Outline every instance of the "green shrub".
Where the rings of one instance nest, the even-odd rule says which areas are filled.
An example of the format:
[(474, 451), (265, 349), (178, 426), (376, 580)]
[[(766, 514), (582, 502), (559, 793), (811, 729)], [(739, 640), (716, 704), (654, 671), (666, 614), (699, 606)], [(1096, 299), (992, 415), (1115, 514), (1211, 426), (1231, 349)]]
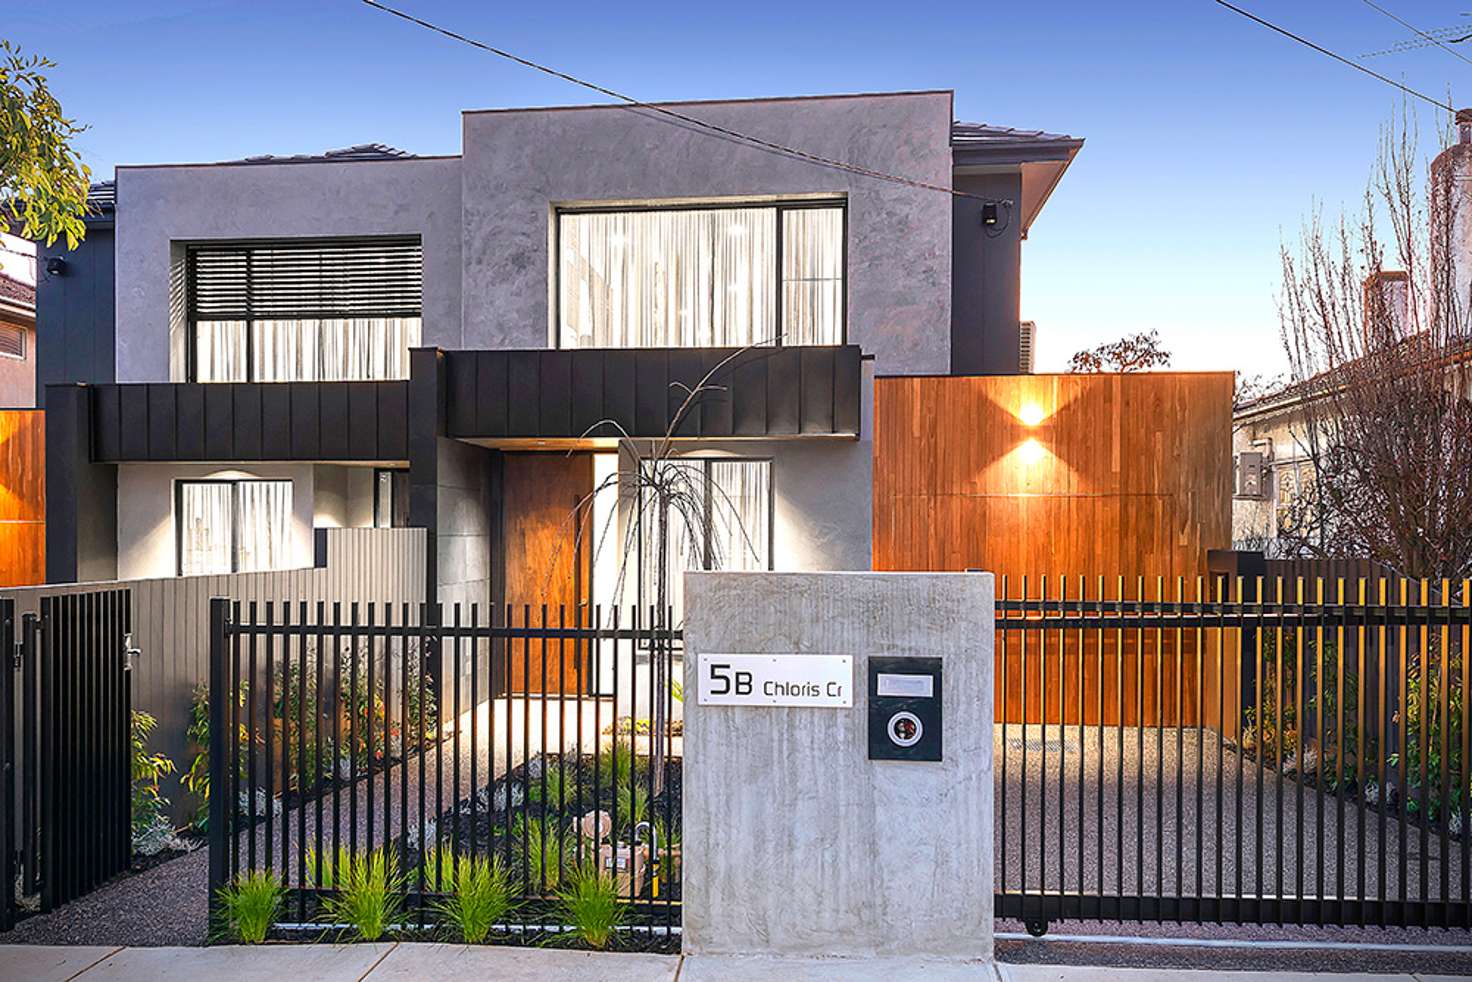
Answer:
[(571, 935), (594, 949), (608, 948), (618, 927), (622, 925), (627, 915), (627, 908), (619, 901), (617, 885), (613, 877), (600, 873), (595, 862), (588, 862), (578, 869), (565, 881), (565, 885), (558, 893), (559, 907), (565, 923), (572, 927)]
[(387, 932), (402, 910), (404, 881), (396, 855), (385, 848), (352, 855), (344, 871), (339, 869), (335, 892), (324, 901), (324, 910), (332, 921), (346, 925), (354, 931), (360, 940), (377, 941)]
[(626, 827), (631, 828), (647, 819), (649, 796), (647, 787), (636, 781), (627, 781), (619, 784), (616, 790), (616, 802), (617, 820)]
[[(326, 890), (337, 890), (340, 882), (346, 882), (354, 860), (353, 854), (346, 846), (338, 845), (335, 850), (320, 851), (314, 846), (307, 846), (305, 858), (306, 886)], [(321, 865), (321, 873), (319, 878), (317, 871), (319, 860)]]
[(284, 900), (285, 889), (278, 877), (270, 871), (246, 871), (239, 874), (233, 882), (218, 891), (224, 921), (231, 937), (243, 943), (258, 944), (264, 941), (268, 932), (275, 922)]
[(562, 874), (572, 865), (573, 851), (572, 835), (555, 820), (518, 819), (512, 830), (513, 841), (524, 844), (526, 856), (526, 866), (534, 882), (544, 882), (555, 887), (562, 879)]
[(174, 763), (168, 756), (149, 752), (147, 745), (149, 737), (157, 724), (156, 718), (146, 712), (134, 711), (131, 717), (131, 824), (133, 851), (151, 855), (175, 845), (174, 830), (165, 813), (170, 801), (160, 793), (160, 780), (176, 771)]
[(433, 907), (446, 925), (453, 926), (460, 939), (469, 944), (482, 943), (493, 927), (515, 906), (511, 878), (499, 861), (493, 862), (483, 857), (440, 855), (439, 877), (435, 877), (435, 867), (431, 863), (425, 870), (426, 883), (436, 879), (437, 892), (447, 893), (445, 898), (435, 903)]
[(527, 780), (527, 793), (530, 801), (542, 803), (544, 807), (560, 809), (563, 803), (564, 793), (563, 773), (543, 757), (543, 773), (537, 780)]

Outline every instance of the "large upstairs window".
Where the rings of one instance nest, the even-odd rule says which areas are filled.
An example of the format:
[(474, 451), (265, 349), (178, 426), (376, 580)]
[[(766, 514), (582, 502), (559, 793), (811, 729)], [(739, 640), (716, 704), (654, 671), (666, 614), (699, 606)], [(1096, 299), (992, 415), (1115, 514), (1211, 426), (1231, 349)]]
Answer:
[(827, 201), (763, 205), (625, 210), (565, 210), (557, 213), (557, 328), (560, 347), (739, 347), (755, 344), (836, 345), (845, 343), (845, 210), (841, 202)]
[(185, 251), (188, 380), (202, 382), (383, 380), (409, 377), (409, 349), (420, 344), (422, 303), (422, 250), (417, 237), (194, 244)]

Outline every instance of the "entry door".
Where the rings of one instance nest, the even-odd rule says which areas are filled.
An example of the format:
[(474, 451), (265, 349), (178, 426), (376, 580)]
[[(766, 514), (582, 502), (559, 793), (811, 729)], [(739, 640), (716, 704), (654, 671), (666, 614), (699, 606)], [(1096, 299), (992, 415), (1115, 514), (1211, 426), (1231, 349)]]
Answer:
[[(571, 628), (581, 616), (585, 627), (590, 617), (591, 573), (587, 502), (593, 488), (593, 455), (589, 453), (542, 452), (505, 454), (502, 489), (504, 581), (503, 602), (511, 606), (511, 627), (522, 627), (526, 604), (530, 606), (530, 626), (541, 628), (541, 605), (547, 604), (547, 625), (557, 627), (560, 609), (565, 625)], [(577, 692), (579, 658), (584, 659), (583, 689), (591, 689), (586, 662), (588, 645), (568, 641), (548, 640), (544, 657), (542, 643), (512, 639), (509, 644), (509, 679), (512, 692), (535, 693)]]

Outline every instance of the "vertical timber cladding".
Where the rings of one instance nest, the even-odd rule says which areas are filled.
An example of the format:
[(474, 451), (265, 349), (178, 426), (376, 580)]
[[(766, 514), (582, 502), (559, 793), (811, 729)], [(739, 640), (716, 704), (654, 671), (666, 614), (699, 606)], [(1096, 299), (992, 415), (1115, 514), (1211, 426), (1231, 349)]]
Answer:
[(35, 585), (45, 582), (45, 413), (40, 410), (0, 410), (0, 587)]
[[(1174, 599), (1180, 577), (1185, 599), (1195, 600), (1198, 577), (1207, 577), (1207, 550), (1230, 544), (1232, 373), (1140, 373), (963, 377), (884, 377), (876, 380), (874, 439), (874, 569), (894, 571), (985, 570), (998, 574), (997, 593), (1021, 598), (1025, 576), (1029, 596), (1099, 597), (1100, 576), (1107, 600), (1116, 599), (1123, 576), (1125, 598), (1155, 598), (1158, 578), (1163, 599)], [(1136, 677), (1154, 678), (1157, 655), (1153, 639), (1144, 639), (1144, 665), (1136, 664), (1136, 640), (1126, 631), (1121, 659), (1106, 631), (1101, 660), (1087, 637), (1083, 704), (1087, 723), (1093, 721), (1100, 660), (1105, 691), (1112, 693), (1123, 675), (1126, 724), (1175, 721), (1174, 637), (1163, 641), (1164, 697), (1158, 714), (1154, 686), (1145, 686), (1142, 719), (1133, 699)], [(1023, 702), (1021, 651), (1008, 649), (1008, 686), (997, 685), (999, 719), (1058, 722), (1060, 709), (1055, 698), (1044, 708), (1041, 672), (1047, 671), (1047, 692), (1058, 692), (1059, 653), (1028, 652), (1026, 707)], [(1194, 637), (1183, 641), (1184, 722), (1195, 722)], [(1079, 638), (1065, 639), (1064, 680), (1076, 674)], [(1079, 686), (1065, 682), (1064, 718), (1078, 720)], [(1208, 683), (1204, 706), (1215, 707), (1214, 684)], [(1207, 681), (1219, 677), (1214, 664), (1201, 667)], [(1106, 704), (1104, 723), (1118, 722)]]
[[(544, 603), (550, 628), (558, 626), (559, 607), (564, 609), (566, 626), (572, 626), (580, 611), (586, 627), (591, 614), (591, 564), (590, 531), (579, 519), (594, 485), (593, 455), (588, 453), (542, 452), (538, 453), (506, 453), (503, 458), (501, 534), (499, 546), (503, 568), (501, 602), (511, 608), (511, 625), (521, 627), (524, 615), (529, 626), (540, 627)], [(577, 684), (576, 660), (582, 645), (549, 640), (545, 662), (539, 647), (527, 653), (513, 643), (509, 661), (511, 692), (576, 692)], [(585, 682), (592, 679), (585, 669)]]

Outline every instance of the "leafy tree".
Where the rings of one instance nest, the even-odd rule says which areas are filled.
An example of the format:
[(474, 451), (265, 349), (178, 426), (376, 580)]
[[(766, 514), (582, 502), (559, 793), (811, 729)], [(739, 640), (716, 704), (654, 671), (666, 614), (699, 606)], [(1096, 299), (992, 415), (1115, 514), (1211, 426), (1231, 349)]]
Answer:
[(1170, 365), (1171, 355), (1162, 347), (1157, 331), (1152, 331), (1124, 337), (1119, 340), (1075, 353), (1069, 362), (1069, 371), (1073, 373), (1136, 372), (1159, 366), (1164, 367)]
[(39, 56), (26, 56), (8, 41), (0, 40), (0, 231), (11, 232), (49, 245), (62, 236), (73, 249), (85, 235), (84, 220), (91, 173), (70, 142), (86, 128), (62, 114), (60, 103), (49, 90), (45, 70), (56, 67), (52, 61)]

